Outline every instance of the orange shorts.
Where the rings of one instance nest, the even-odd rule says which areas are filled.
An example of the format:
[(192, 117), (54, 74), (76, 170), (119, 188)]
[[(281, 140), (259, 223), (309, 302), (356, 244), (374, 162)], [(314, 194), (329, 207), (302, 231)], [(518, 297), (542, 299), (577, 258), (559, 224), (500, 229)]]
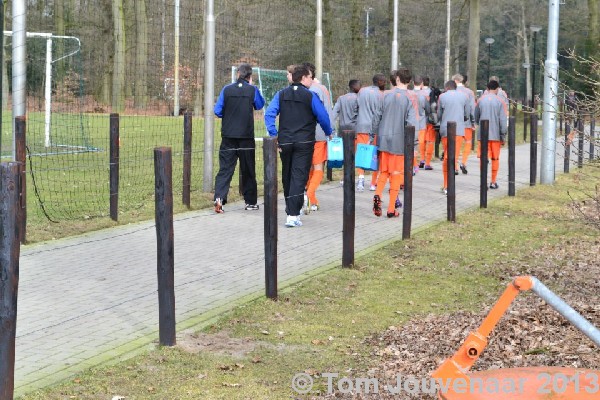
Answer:
[[(488, 159), (491, 160), (498, 160), (500, 159), (500, 155), (501, 147), (502, 145), (500, 141), (496, 141), (492, 140), (488, 142)], [(481, 159), (481, 141), (478, 142), (477, 151), (477, 157)]]
[(371, 144), (370, 141), (370, 135), (367, 133), (357, 133), (355, 141), (355, 147), (356, 149), (356, 145), (360, 143), (363, 144), (369, 144), (376, 145), (376, 137), (373, 138), (373, 142)]
[(326, 161), (327, 161), (327, 142), (325, 141), (317, 141), (316, 143), (315, 141), (313, 156), (312, 161), (312, 165), (320, 164)]
[(425, 141), (428, 142), (435, 142), (436, 138), (436, 132), (434, 126), (431, 124), (427, 124), (426, 126)]
[(470, 142), (472, 141), (473, 129), (474, 128), (464, 128), (464, 133), (465, 131), (464, 137), (464, 141), (466, 142)]
[(391, 173), (396, 172), (404, 173), (404, 155), (397, 155), (386, 152), (380, 152), (379, 165), (379, 171)]

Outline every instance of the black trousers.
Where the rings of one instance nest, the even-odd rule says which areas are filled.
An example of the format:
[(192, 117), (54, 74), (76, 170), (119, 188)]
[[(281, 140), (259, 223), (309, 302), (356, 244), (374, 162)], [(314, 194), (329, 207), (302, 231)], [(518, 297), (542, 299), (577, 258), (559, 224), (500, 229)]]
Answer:
[(214, 198), (221, 198), (224, 204), (226, 203), (231, 181), (233, 176), (238, 158), (240, 161), (240, 172), (242, 175), (242, 184), (243, 196), (246, 203), (253, 205), (257, 203), (257, 186), (255, 168), (255, 143), (254, 139), (248, 139), (228, 138), (224, 137), (221, 142), (219, 154), (219, 171), (215, 180), (215, 194)]
[(303, 205), (304, 200), (303, 196), (311, 167), (314, 148), (314, 142), (309, 142), (305, 143), (298, 143), (280, 144), (280, 157), (282, 164), (282, 180), (286, 205), (286, 213), (290, 216), (298, 216)]

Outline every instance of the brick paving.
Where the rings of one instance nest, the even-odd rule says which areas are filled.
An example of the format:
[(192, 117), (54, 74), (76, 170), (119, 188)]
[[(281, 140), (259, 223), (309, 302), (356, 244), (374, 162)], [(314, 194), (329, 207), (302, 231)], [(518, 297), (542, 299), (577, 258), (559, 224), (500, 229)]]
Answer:
[[(153, 220), (137, 224), (117, 227), (70, 238), (23, 247), (21, 252), (16, 353), (16, 393), (20, 394), (55, 383), (91, 366), (117, 360), (153, 346), (158, 339), (158, 313), (156, 263), (156, 235)], [(244, 211), (242, 202), (226, 205), (226, 213), (217, 215), (211, 209), (177, 215), (174, 223), (175, 239), (175, 282), (178, 331), (195, 326), (217, 313), (251, 296), (263, 296), (264, 285), (263, 211)], [(278, 258), (279, 282), (297, 278), (328, 265), (341, 265), (342, 239), (342, 188), (337, 181), (321, 185), (318, 193), (321, 209), (302, 218), (304, 226), (297, 228), (285, 228), (283, 197), (279, 197), (279, 219)], [(356, 252), (365, 251), (392, 239), (401, 239), (402, 219), (377, 218), (371, 212), (373, 192), (356, 193)], [(439, 191), (442, 184), (441, 165), (437, 160), (434, 171), (420, 171), (414, 179), (413, 229), (446, 219), (446, 197)], [(468, 164), (469, 175), (457, 175), (457, 212), (479, 205), (479, 176), (477, 159), (472, 155)], [(517, 189), (529, 186), (529, 144), (517, 147), (516, 185)], [(503, 149), (499, 179), (500, 190), (488, 191), (490, 200), (507, 195), (507, 150)], [(557, 171), (562, 169), (562, 158), (556, 161)], [(384, 208), (388, 202), (384, 191)]]

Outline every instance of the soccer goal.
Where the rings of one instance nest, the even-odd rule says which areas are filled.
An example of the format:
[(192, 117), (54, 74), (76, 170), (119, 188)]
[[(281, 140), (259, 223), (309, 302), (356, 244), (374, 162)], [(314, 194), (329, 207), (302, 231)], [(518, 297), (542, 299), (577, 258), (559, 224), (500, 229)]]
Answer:
[[(52, 154), (97, 151), (98, 149), (91, 144), (88, 125), (83, 113), (84, 83), (82, 74), (81, 43), (79, 38), (71, 36), (60, 36), (49, 33), (26, 32), (27, 57), (28, 61), (26, 82), (27, 94), (27, 144), (30, 150), (30, 155), (45, 155)], [(6, 46), (10, 46), (12, 31), (4, 31)]]
[[(253, 67), (253, 74), (255, 75), (256, 79), (254, 83), (259, 89), (265, 99), (267, 106), (277, 92), (289, 85), (287, 78), (287, 70), (281, 70), (267, 69), (259, 67)], [(330, 75), (327, 71), (322, 74), (322, 82), (328, 89), (331, 97), (331, 86)], [(231, 66), (231, 83), (235, 82), (237, 77), (237, 66)], [(331, 105), (333, 103), (333, 98), (331, 98)]]

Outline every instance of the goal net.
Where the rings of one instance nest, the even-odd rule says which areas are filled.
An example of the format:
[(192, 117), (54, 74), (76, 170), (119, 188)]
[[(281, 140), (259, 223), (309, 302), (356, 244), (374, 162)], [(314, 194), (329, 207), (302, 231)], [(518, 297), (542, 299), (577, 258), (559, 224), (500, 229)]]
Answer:
[[(80, 40), (76, 37), (68, 36), (56, 36), (49, 33), (38, 33), (28, 32), (26, 41), (27, 49), (27, 74), (26, 79), (27, 113), (27, 145), (29, 149), (29, 155), (46, 155), (94, 151), (98, 150), (91, 141), (89, 124), (84, 112), (84, 102), (85, 94)], [(11, 49), (12, 32), (5, 31), (5, 49)], [(11, 140), (2, 140), (2, 155), (8, 155)], [(10, 130), (11, 123), (7, 121), (3, 125), (3, 131)], [(7, 65), (11, 65), (11, 56), (9, 51), (4, 51), (8, 58)]]
[[(283, 70), (267, 69), (259, 67), (253, 67), (253, 82), (258, 88), (265, 99), (266, 104), (265, 108), (267, 107), (275, 95), (279, 90), (283, 89), (289, 85), (287, 78), (287, 71)], [(260, 124), (257, 124), (255, 131), (255, 136), (263, 136), (267, 134), (264, 124), (264, 118), (261, 118)], [(330, 75), (327, 71), (322, 74), (322, 81), (321, 83), (327, 87), (331, 97), (331, 84)], [(237, 66), (231, 66), (231, 83), (235, 82), (237, 78)], [(258, 112), (260, 116), (264, 116), (264, 109)], [(333, 99), (331, 99), (331, 104), (333, 104)]]

